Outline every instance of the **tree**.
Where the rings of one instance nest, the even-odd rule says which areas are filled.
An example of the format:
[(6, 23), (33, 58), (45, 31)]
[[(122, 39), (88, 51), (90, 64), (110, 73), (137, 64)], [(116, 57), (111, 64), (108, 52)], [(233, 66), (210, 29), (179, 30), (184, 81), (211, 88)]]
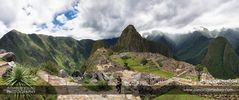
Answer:
[(122, 56), (121, 59), (123, 59), (125, 61), (129, 59), (131, 57), (126, 56)]
[(32, 96), (31, 95), (30, 93), (25, 93), (23, 92), (27, 91), (23, 88), (27, 87), (27, 89), (34, 89), (30, 86), (34, 83), (35, 83), (30, 74), (29, 71), (22, 67), (23, 66), (17, 65), (19, 66), (16, 66), (10, 74), (10, 75), (7, 79), (6, 81), (9, 86), (15, 87), (19, 87), (18, 90), (19, 88), (20, 92), (22, 91), (23, 93), (18, 93), (18, 92), (13, 95), (15, 96), (10, 96), (10, 98), (14, 98), (16, 100), (30, 100)]
[(195, 69), (197, 72), (198, 80), (200, 81), (203, 70), (204, 66), (200, 64), (199, 64), (197, 65), (196, 65)]
[(124, 67), (128, 70), (130, 70), (130, 67), (129, 67), (127, 62), (124, 62)]
[(124, 67), (128, 70), (130, 70), (130, 66), (129, 68), (127, 61), (129, 58), (128, 56), (124, 56), (120, 58), (124, 61)]

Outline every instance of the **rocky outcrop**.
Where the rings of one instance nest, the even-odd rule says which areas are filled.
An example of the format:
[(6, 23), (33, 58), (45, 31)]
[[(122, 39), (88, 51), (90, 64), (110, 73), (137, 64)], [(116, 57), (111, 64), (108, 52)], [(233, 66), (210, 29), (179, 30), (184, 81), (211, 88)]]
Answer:
[(71, 76), (74, 77), (83, 77), (83, 73), (79, 71), (74, 71)]
[(7, 62), (16, 61), (16, 55), (12, 52), (9, 52), (5, 53), (5, 54), (2, 58), (3, 60)]
[(67, 72), (63, 69), (62, 68), (59, 72), (59, 76), (63, 78), (67, 77)]
[(94, 79), (102, 81), (108, 81), (109, 79), (105, 73), (101, 72), (94, 72), (96, 73), (92, 73), (92, 79)]

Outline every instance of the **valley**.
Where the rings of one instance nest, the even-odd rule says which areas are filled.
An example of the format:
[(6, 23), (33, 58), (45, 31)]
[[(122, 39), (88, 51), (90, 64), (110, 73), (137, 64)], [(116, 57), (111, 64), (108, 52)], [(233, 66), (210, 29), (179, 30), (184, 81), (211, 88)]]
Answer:
[[(120, 37), (116, 38), (99, 40), (76, 40), (70, 37), (57, 37), (34, 34), (26, 34), (13, 30), (4, 35), (0, 40), (0, 48), (2, 49), (0, 53), (1, 58), (0, 67), (1, 78), (0, 83), (3, 85), (17, 86), (13, 83), (7, 83), (11, 80), (17, 79), (26, 81), (27, 82), (17, 81), (21, 85), (31, 87), (37, 86), (50, 87), (51, 91), (44, 92), (54, 92), (48, 96), (36, 94), (36, 98), (44, 99), (49, 98), (61, 100), (71, 99), (75, 100), (96, 99), (108, 100), (115, 99), (129, 99), (133, 100), (150, 99), (156, 100), (160, 99), (173, 98), (187, 99), (192, 98), (200, 100), (223, 99), (229, 98), (234, 99), (239, 98), (238, 91), (239, 81), (238, 77), (239, 73), (239, 59), (233, 45), (230, 44), (230, 41), (223, 37), (209, 38), (198, 31), (186, 37), (180, 46), (176, 46), (165, 37), (160, 37), (159, 41), (154, 40), (158, 38), (144, 38), (139, 34), (133, 25), (128, 25), (122, 32)], [(208, 89), (210, 90), (204, 93), (198, 91), (189, 91), (187, 90)], [(115, 87), (121, 83), (122, 88), (120, 93)], [(213, 89), (218, 88), (222, 90), (218, 93), (214, 93)], [(25, 74), (30, 78), (20, 77)], [(231, 89), (231, 92), (224, 91), (224, 89)], [(30, 82), (35, 80), (35, 84)], [(190, 44), (186, 42), (191, 41)]]

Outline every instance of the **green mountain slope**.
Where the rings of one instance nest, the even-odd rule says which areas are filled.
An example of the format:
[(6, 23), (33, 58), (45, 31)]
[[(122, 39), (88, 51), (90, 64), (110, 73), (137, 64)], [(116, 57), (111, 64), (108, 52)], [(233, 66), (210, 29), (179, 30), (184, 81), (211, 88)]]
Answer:
[(231, 78), (235, 78), (239, 76), (239, 58), (234, 50), (230, 44), (226, 39), (222, 37), (219, 37), (211, 41), (210, 42), (208, 46), (208, 50), (206, 55), (202, 63), (207, 67), (209, 72), (215, 77), (218, 78), (227, 79)]
[(168, 47), (162, 44), (153, 42), (141, 37), (141, 36), (137, 31), (133, 25), (128, 25), (122, 32), (122, 33), (119, 39), (114, 48), (115, 51), (119, 51), (121, 52), (125, 51), (138, 52), (147, 52), (160, 53), (166, 56), (171, 56), (171, 53)]
[(211, 39), (205, 36), (201, 34), (203, 33), (199, 31), (195, 31), (194, 33), (190, 34), (190, 38), (186, 39), (180, 46), (180, 48), (178, 48), (176, 53), (175, 55), (177, 59), (188, 62), (192, 64), (197, 64), (201, 63), (202, 60), (205, 56), (207, 52), (207, 48), (210, 40)]
[(43, 35), (29, 34), (30, 35), (25, 34), (21, 34), (23, 33), (13, 30), (3, 36), (0, 40), (0, 48), (5, 49), (8, 51), (14, 52), (16, 54), (17, 58), (17, 62), (22, 63), (26, 63), (31, 65), (36, 66), (42, 63), (49, 62), (50, 62), (54, 63), (62, 68), (66, 69), (69, 73), (70, 72), (76, 69), (79, 69), (82, 64), (84, 63), (85, 59), (89, 57), (92, 46), (94, 42), (95, 41), (89, 40), (84, 40), (78, 41), (72, 38), (68, 37), (55, 37)]
[(106, 39), (100, 40), (95, 41), (95, 43), (93, 45), (91, 53), (92, 54), (98, 49), (103, 47), (106, 48), (112, 48), (117, 42), (118, 38), (114, 38), (110, 39)]

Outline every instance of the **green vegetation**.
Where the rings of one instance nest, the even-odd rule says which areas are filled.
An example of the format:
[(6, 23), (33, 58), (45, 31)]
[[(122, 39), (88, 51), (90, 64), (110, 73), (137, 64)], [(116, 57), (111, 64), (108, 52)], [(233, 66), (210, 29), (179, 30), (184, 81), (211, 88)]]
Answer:
[[(109, 57), (109, 53), (105, 48), (104, 50), (106, 50), (106, 51), (100, 51), (96, 51), (92, 54), (91, 55), (85, 63), (81, 69), (81, 71), (93, 71), (97, 70), (96, 67), (96, 66), (100, 61), (105, 60)], [(102, 50), (103, 50), (104, 49), (103, 48), (102, 47)]]
[(204, 65), (207, 67), (209, 73), (213, 76), (217, 78), (225, 79), (238, 78), (239, 74), (239, 66), (238, 68), (239, 62), (239, 58), (234, 50), (230, 44), (226, 39), (222, 37), (219, 37), (211, 41), (210, 42), (208, 47), (208, 51), (202, 63)]
[(207, 99), (209, 98), (202, 97), (195, 95), (188, 94), (178, 89), (173, 89), (171, 90), (165, 94), (164, 94), (153, 99), (154, 100), (213, 100), (211, 99)]
[(140, 64), (145, 65), (148, 63), (147, 59), (145, 59), (144, 57), (140, 60)]
[(197, 65), (196, 65), (195, 69), (197, 72), (198, 80), (199, 82), (204, 68), (204, 66), (200, 64), (199, 64)]
[(0, 85), (6, 85), (6, 84), (5, 80), (1, 77), (0, 78)]
[(181, 45), (182, 47), (177, 51), (176, 56), (177, 59), (182, 60), (188, 62), (192, 64), (200, 64), (203, 59), (205, 56), (207, 51), (207, 47), (209, 43), (209, 41), (210, 39), (204, 36), (203, 36), (201, 31), (196, 31), (192, 34), (191, 34), (190, 38), (189, 38), (182, 43)]
[(112, 90), (112, 87), (108, 85), (108, 82), (106, 81), (98, 81), (95, 83), (90, 82), (90, 79), (84, 79), (82, 85), (83, 83), (83, 86), (92, 91), (107, 91)]
[(47, 62), (40, 65), (40, 67), (41, 69), (53, 75), (58, 75), (60, 68), (60, 67), (51, 62)]
[(104, 44), (103, 40), (100, 40), (96, 41), (93, 45), (91, 53), (92, 55), (97, 49), (105, 47), (103, 48), (106, 48), (107, 47), (105, 43)]
[(124, 63), (123, 63), (125, 68), (128, 70), (130, 70), (130, 68), (127, 61), (130, 57), (126, 56), (124, 56), (120, 58), (122, 59)]
[[(170, 78), (174, 76), (174, 74), (170, 72), (165, 71), (158, 68), (154, 68), (141, 65), (140, 62), (138, 62), (131, 58), (132, 59), (127, 59), (126, 62), (127, 62), (130, 69), (136, 71), (146, 73), (158, 75), (165, 78)], [(122, 65), (124, 65), (124, 60), (121, 58), (112, 58), (112, 60), (117, 62), (118, 63)]]
[(3, 36), (0, 40), (0, 48), (4, 49), (8, 51), (13, 52), (15, 53), (17, 60), (20, 64), (27, 64), (33, 66), (38, 66), (38, 65), (46, 62), (50, 62), (62, 68), (66, 69), (67, 72), (70, 73), (76, 69), (79, 69), (83, 64), (86, 59), (90, 56), (90, 52), (93, 44), (95, 42), (92, 40), (84, 40), (78, 41), (72, 38), (68, 37), (55, 37), (43, 35), (31, 34), (24, 34), (15, 30), (12, 30)]
[[(33, 85), (34, 80), (32, 80), (32, 78), (27, 70), (20, 66), (18, 66), (14, 68), (12, 72), (11, 72), (9, 77), (7, 77), (7, 81), (6, 79), (7, 85), (14, 87), (28, 87), (32, 89), (33, 89), (31, 85)], [(10, 98), (14, 98), (16, 100), (24, 100), (22, 99), (30, 100), (32, 96), (31, 95), (33, 94), (29, 93), (13, 93), (15, 94), (11, 94)], [(24, 91), (23, 89), (19, 91)]]

